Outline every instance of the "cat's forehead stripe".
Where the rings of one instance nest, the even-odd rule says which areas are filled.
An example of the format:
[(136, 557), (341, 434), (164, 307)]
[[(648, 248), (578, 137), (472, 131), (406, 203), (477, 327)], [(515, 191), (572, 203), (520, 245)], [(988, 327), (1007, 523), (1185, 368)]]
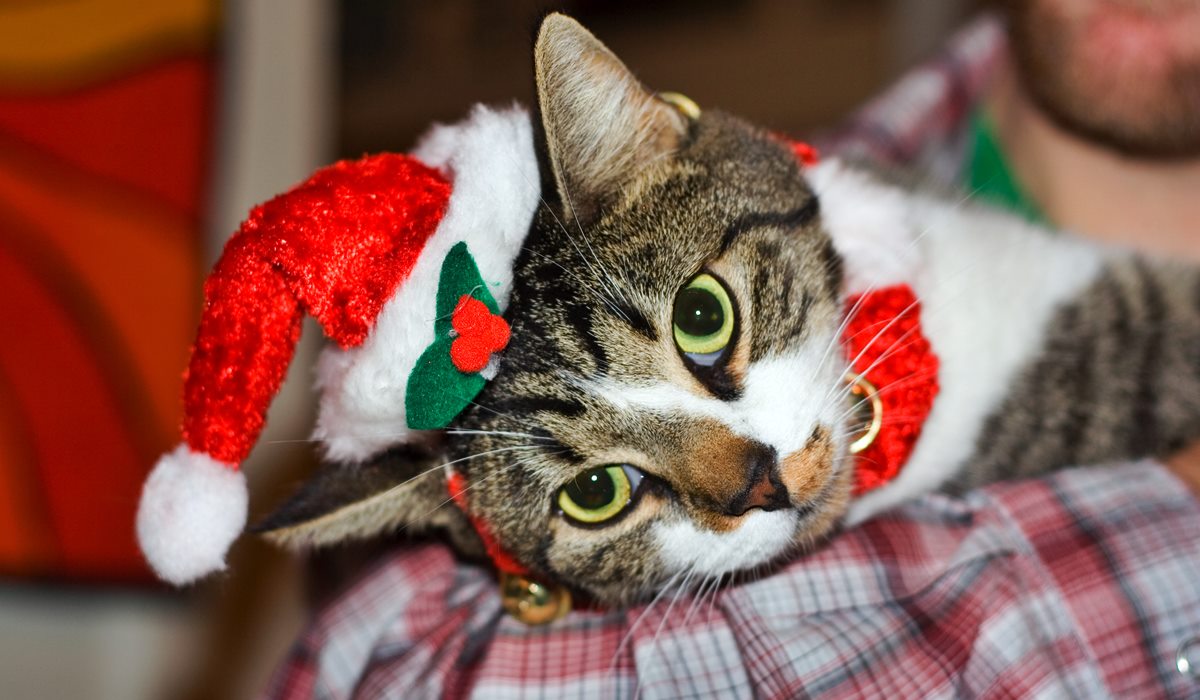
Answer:
[(584, 413), (585, 408), (579, 401), (565, 398), (544, 396), (513, 396), (497, 399), (487, 408), (491, 411), (501, 414), (518, 415), (531, 415), (541, 412), (555, 413), (568, 418), (576, 417)]
[(646, 316), (638, 309), (622, 300), (613, 300), (608, 303), (593, 307), (607, 313), (615, 319), (621, 322), (650, 342), (655, 342), (660, 338), (657, 330)]
[(792, 229), (801, 227), (813, 221), (819, 212), (819, 200), (815, 197), (809, 197), (805, 204), (790, 211), (782, 212), (755, 212), (743, 215), (731, 223), (726, 229), (720, 243), (719, 254), (724, 254), (741, 234), (759, 227), (770, 226)]

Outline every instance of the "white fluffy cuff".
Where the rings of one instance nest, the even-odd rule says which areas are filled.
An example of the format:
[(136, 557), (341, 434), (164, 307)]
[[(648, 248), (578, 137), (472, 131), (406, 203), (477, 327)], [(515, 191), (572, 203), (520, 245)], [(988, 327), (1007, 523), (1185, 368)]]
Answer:
[(176, 585), (184, 585), (225, 567), (225, 553), (245, 526), (248, 508), (248, 492), (244, 475), (234, 467), (180, 445), (177, 449), (161, 458), (144, 485), (136, 521), (137, 536), (142, 550), (148, 562), (161, 579)]

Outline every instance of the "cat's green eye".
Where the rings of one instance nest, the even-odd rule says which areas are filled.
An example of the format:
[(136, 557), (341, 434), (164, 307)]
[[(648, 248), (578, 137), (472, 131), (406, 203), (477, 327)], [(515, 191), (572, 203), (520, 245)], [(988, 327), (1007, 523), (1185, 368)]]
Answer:
[(558, 495), (558, 506), (566, 517), (576, 522), (589, 525), (602, 523), (615, 517), (622, 512), (631, 504), (642, 476), (640, 471), (630, 465), (609, 465), (595, 468), (583, 473), (561, 488)]
[(673, 329), (676, 346), (689, 358), (702, 364), (712, 364), (730, 343), (734, 332), (735, 318), (732, 301), (728, 292), (722, 283), (711, 274), (703, 273), (694, 278), (676, 296), (673, 312)]

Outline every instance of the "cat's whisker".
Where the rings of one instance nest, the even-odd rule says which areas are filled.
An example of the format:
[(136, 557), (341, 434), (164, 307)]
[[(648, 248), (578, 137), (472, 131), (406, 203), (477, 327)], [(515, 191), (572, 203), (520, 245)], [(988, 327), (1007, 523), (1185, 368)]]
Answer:
[[(998, 175), (993, 175), (972, 188), (963, 193), (958, 200), (954, 201), (950, 208), (956, 210), (960, 208), (969, 201), (975, 198), (977, 195), (986, 190), (998, 179)], [(917, 245), (923, 238), (936, 229), (936, 220), (925, 226), (909, 243), (904, 250), (907, 252)]]
[[(917, 415), (908, 415), (906, 416), (896, 416), (890, 419), (886, 418), (882, 419), (882, 425), (888, 427), (908, 424), (917, 423), (924, 417)], [(857, 434), (869, 428), (872, 424), (870, 421), (863, 423), (846, 423), (841, 426), (841, 430), (851, 435)]]
[[(849, 364), (836, 385), (846, 386), (844, 382), (847, 375), (854, 370), (853, 366), (862, 356), (880, 337), (884, 333), (903, 316), (919, 304), (921, 300), (914, 300), (912, 304), (907, 306), (902, 310), (870, 340)], [(858, 375), (866, 375), (883, 361), (892, 356), (895, 352), (899, 352), (902, 343), (906, 342), (910, 336), (918, 330), (917, 324), (912, 327), (894, 341), (892, 346), (888, 348)], [(935, 305), (924, 305), (923, 315), (927, 319), (941, 311), (953, 301), (947, 298)], [(975, 265), (965, 265), (967, 266), (957, 271), (954, 276), (960, 279), (972, 269)], [(831, 396), (827, 396), (824, 400), (828, 401)], [(950, 282), (946, 282), (948, 287)]]
[(825, 363), (832, 357), (834, 348), (840, 348), (842, 343), (842, 335), (862, 306), (870, 292), (874, 290), (874, 284), (864, 293), (859, 295), (852, 307), (844, 314), (842, 320), (831, 336), (813, 373), (814, 376), (820, 376), (825, 367)]
[(823, 370), (825, 361), (831, 356), (833, 348), (840, 347), (845, 330), (853, 320), (871, 294), (879, 287), (879, 282), (873, 282), (865, 291), (858, 293), (856, 300), (849, 310), (844, 313), (841, 321), (833, 333), (817, 366), (816, 374)]
[[(875, 335), (848, 364), (845, 370), (834, 384), (834, 391), (845, 386), (845, 380), (851, 372), (855, 372), (854, 366), (879, 338), (896, 323), (905, 314), (917, 305), (920, 301), (914, 301), (887, 323)], [(897, 351), (902, 343), (909, 339), (920, 327), (915, 325), (897, 339), (876, 358), (868, 367), (857, 373), (861, 375), (868, 375), (876, 367)], [(832, 394), (827, 393), (821, 402), (830, 401)]]
[[(876, 394), (880, 396), (884, 396), (900, 389), (906, 388), (917, 382), (923, 381), (931, 377), (936, 377), (938, 373), (937, 368), (933, 368), (911, 372), (890, 382), (884, 386), (877, 388)], [(839, 395), (843, 398), (851, 398), (854, 394), (854, 386), (845, 384), (839, 388)]]
[(709, 593), (718, 589), (722, 579), (722, 575), (710, 575), (706, 574), (698, 586), (687, 611), (684, 616), (681, 623), (681, 627), (686, 627), (693, 614), (702, 608), (705, 598)]
[(657, 645), (657, 640), (668, 620), (674, 606), (678, 601), (683, 592), (687, 590), (690, 581), (692, 577), (696, 572), (696, 567), (694, 564), (683, 570), (684, 574), (683, 578), (676, 582), (669, 602), (666, 609), (661, 616), (659, 622), (656, 626), (655, 631), (648, 646), (652, 648)]
[[(606, 275), (597, 275), (602, 283), (606, 283), (608, 270), (604, 268), (602, 260), (596, 255), (588, 237), (581, 224), (570, 191), (564, 184), (562, 189), (572, 213), (572, 218), (578, 229), (581, 237), (591, 250), (597, 264)], [(629, 300), (618, 290), (612, 290), (622, 297), (625, 303), (629, 305)], [(593, 268), (593, 274), (597, 273)], [(581, 251), (581, 257), (583, 256)], [(585, 263), (587, 262), (585, 257)]]
[[(595, 289), (590, 282), (582, 278), (578, 273), (546, 255), (533, 250), (526, 248), (532, 254), (537, 256), (561, 269), (567, 274), (574, 278), (582, 287)], [(603, 290), (596, 289), (599, 298), (612, 312), (627, 321), (629, 320), (627, 316), (610, 295), (604, 293)]]
[[(717, 579), (713, 587), (709, 600), (709, 616), (711, 617), (714, 613), (717, 602), (724, 588), (723, 577)], [(765, 564), (761, 564), (755, 568), (765, 567)]]
[[(868, 342), (860, 352), (847, 366), (840, 379), (834, 384), (834, 391), (826, 395), (824, 402), (835, 398), (838, 387), (847, 393), (852, 389), (844, 381), (849, 372), (856, 371), (853, 366), (861, 357), (891, 325), (918, 303), (923, 303), (918, 300), (913, 302), (895, 317)], [(919, 329), (915, 326), (900, 337), (867, 368), (858, 374), (866, 375), (882, 362), (899, 350), (904, 342), (910, 342), (908, 337)], [(933, 305), (925, 304), (922, 310), (922, 316), (926, 319), (939, 313), (951, 304), (953, 295), (947, 295), (938, 303)], [(962, 266), (945, 283), (948, 287), (953, 279), (960, 279), (976, 267), (976, 264)]]
[[(877, 396), (885, 396), (891, 393), (908, 387), (916, 383), (922, 382), (937, 375), (936, 369), (911, 373), (878, 389), (876, 393)], [(846, 417), (855, 414), (863, 400), (855, 401), (848, 401), (854, 396), (852, 387), (847, 387), (841, 390), (840, 398), (847, 401), (848, 405), (836, 420), (840, 421)], [(884, 418), (888, 418), (889, 414), (885, 413)]]
[(539, 428), (540, 426), (527, 417), (516, 415), (512, 413), (499, 410), (494, 407), (483, 404), (472, 399), (467, 403), (470, 405), (493, 414), (501, 418), (512, 421), (526, 427)]
[[(915, 300), (887, 321), (863, 347), (848, 364), (851, 369), (862, 357), (880, 338), (906, 315), (920, 304), (920, 300)], [(869, 330), (860, 331), (860, 333), (870, 332)], [(906, 336), (913, 331), (911, 330), (904, 335)], [(847, 372), (852, 370), (848, 369)]]
[[(554, 219), (571, 245), (576, 251), (582, 261), (599, 284), (612, 290), (605, 276), (600, 273), (589, 259), (566, 226), (544, 199), (539, 196), (543, 205)], [(627, 320), (624, 313), (620, 311), (615, 299), (597, 289), (598, 294), (612, 310)], [(570, 195), (564, 190), (571, 208), (573, 218), (579, 228), (581, 236), (586, 240), (586, 235), (574, 214), (574, 206), (570, 202)], [(598, 259), (596, 264), (600, 264)]]
[(689, 568), (688, 573), (685, 577), (681, 585), (674, 595), (657, 627), (650, 643), (650, 647), (657, 647), (658, 638), (665, 629), (670, 629), (670, 626), (665, 627), (671, 617), (671, 613), (681, 597), (687, 593), (689, 589), (688, 585), (691, 579), (698, 571), (697, 564), (692, 564)]
[[(533, 427), (538, 427), (536, 424), (525, 418), (501, 411), (478, 402), (472, 399), (465, 401), (470, 405), (523, 425)], [(376, 431), (366, 432), (352, 432), (346, 431), (344, 435), (362, 438), (378, 438), (393, 441), (409, 439), (411, 434), (407, 432), (381, 433)], [(320, 438), (311, 437), (307, 438), (263, 440), (261, 444), (310, 444), (323, 442)], [(552, 438), (523, 433), (512, 433), (512, 435), (552, 442)], [(466, 434), (466, 431), (459, 429), (448, 429), (443, 432), (450, 434)], [(491, 431), (495, 434), (500, 434), (499, 431)]]
[(522, 450), (545, 450), (543, 445), (518, 445), (500, 448), (470, 455), (443, 463), (427, 469), (380, 493), (381, 496), (391, 493), (424, 476), (434, 473), (447, 467), (481, 457), (507, 452)]
[[(915, 300), (880, 330), (846, 366), (830, 391), (824, 397), (823, 401), (830, 401), (839, 389), (850, 390), (850, 386), (844, 382), (849, 372), (856, 371), (853, 366), (872, 345), (901, 317), (920, 303), (919, 299)], [(819, 376), (833, 348), (840, 345), (847, 326), (852, 320), (870, 293), (876, 289), (877, 285), (871, 285), (866, 291), (858, 295), (858, 299), (846, 314), (838, 328), (830, 339), (829, 344), (814, 372), (814, 376)], [(881, 363), (894, 355), (918, 328), (914, 327), (902, 335), (864, 370), (856, 373), (867, 375)], [(926, 313), (931, 311), (927, 308)]]
[[(464, 494), (486, 481), (501, 475), (505, 474), (505, 470), (497, 470), (478, 478), (474, 478), (468, 481), (462, 492)], [(418, 518), (411, 522), (422, 522), (435, 512), (454, 501), (454, 497), (449, 496), (424, 513)], [(508, 467), (525, 465), (526, 461), (518, 460), (509, 464)], [(407, 528), (404, 526), (396, 529), (396, 532), (402, 532)], [(473, 457), (481, 456), (488, 453), (481, 453), (478, 455), (474, 455)], [(451, 462), (441, 466), (446, 466), (455, 462)], [(430, 470), (424, 473), (429, 473)]]
[(659, 601), (680, 579), (686, 572), (681, 569), (666, 580), (650, 602), (646, 604), (633, 623), (623, 636), (614, 653), (610, 671), (616, 664), (625, 646), (632, 638), (638, 628)]
[[(531, 190), (536, 189), (539, 191), (538, 197), (542, 204), (555, 220), (559, 227), (568, 238), (571, 239), (570, 233), (566, 226), (555, 213), (553, 208), (549, 206), (545, 199), (540, 193), (540, 186), (537, 186), (526, 177), (520, 168), (513, 168), (513, 172), (519, 173), (526, 184)], [(625, 315), (613, 299), (602, 293), (600, 295), (602, 301), (615, 313), (625, 317)], [(561, 264), (543, 255), (543, 258), (549, 260), (556, 265), (572, 276), (584, 286), (588, 286), (587, 282), (581, 278), (576, 274)], [(575, 246), (580, 255), (584, 259), (584, 263), (595, 273), (595, 271), (587, 260), (582, 251)], [(495, 201), (499, 201), (500, 198), (496, 194), (494, 190), (489, 190), (489, 194), (492, 194)], [(598, 276), (601, 281), (604, 282), (603, 276)], [(522, 246), (522, 249), (529, 250), (527, 246)], [(597, 259), (598, 264), (601, 262)]]
[(596, 252), (592, 244), (589, 236), (587, 236), (577, 218), (575, 220), (580, 232), (581, 237), (591, 253), (593, 259), (603, 274), (600, 278), (601, 282), (603, 283), (627, 305), (632, 305), (621, 286), (611, 282), (617, 279), (615, 274), (604, 265), (603, 260)]
[(518, 437), (549, 442), (554, 442), (553, 438), (542, 435), (536, 435), (528, 433), (495, 430), (461, 429), (446, 429), (446, 434), (455, 435), (488, 435), (510, 437)]
[[(848, 373), (854, 371), (853, 366), (861, 357), (878, 339), (889, 328), (916, 305), (921, 304), (921, 300), (916, 300), (899, 313), (866, 344), (856, 357), (849, 362), (838, 381), (834, 383), (834, 388), (841, 386)], [(865, 292), (860, 294), (855, 304), (845, 316), (838, 330), (831, 339), (831, 345), (827, 352), (841, 340), (845, 329), (869, 294), (879, 286), (873, 283)], [(895, 345), (906, 339), (916, 329), (915, 325), (899, 339), (866, 370), (857, 373), (864, 375), (875, 368), (885, 357), (891, 355)], [(950, 301), (948, 297), (938, 304), (933, 306), (926, 305), (922, 313), (927, 317), (940, 311)], [(933, 226), (929, 225), (910, 243), (910, 247), (933, 230)], [(976, 265), (966, 265), (953, 276), (959, 279)], [(965, 198), (958, 201), (955, 206), (960, 206), (967, 200)], [(818, 370), (822, 368), (825, 359), (823, 358)], [(828, 401), (832, 397), (827, 394), (824, 400)]]
[[(575, 243), (568, 228), (559, 217), (541, 194), (540, 190), (540, 186), (536, 186), (541, 204), (554, 219), (560, 229), (576, 249), (583, 261), (595, 275), (596, 271), (582, 251)], [(575, 208), (569, 192), (564, 188), (564, 192), (574, 220), (579, 229), (581, 235), (591, 250), (597, 264), (603, 269), (603, 264), (595, 252), (575, 213)], [(615, 312), (625, 318), (625, 314), (620, 309), (615, 299), (610, 298), (606, 295), (600, 294), (605, 303)], [(521, 177), (531, 189), (535, 189), (535, 184), (530, 181), (519, 168), (514, 171), (521, 173)], [(602, 284), (606, 284), (606, 278), (602, 275), (596, 275)], [(583, 281), (576, 275), (576, 280)], [(559, 264), (562, 269), (567, 270), (565, 267)], [(628, 304), (628, 298), (624, 300)]]
[[(840, 344), (844, 331), (871, 293), (877, 290), (880, 286), (880, 282), (872, 282), (865, 291), (857, 292), (858, 299), (849, 311), (845, 314), (841, 323), (831, 339), (831, 346)], [(813, 193), (819, 201), (825, 198), (825, 194), (813, 185)], [(915, 245), (918, 240), (925, 235), (926, 231), (919, 235), (909, 243), (909, 247)], [(857, 361), (857, 357), (850, 363), (851, 367)], [(818, 367), (823, 367), (824, 358)], [(910, 309), (905, 309), (900, 315), (905, 313)]]
[[(850, 433), (860, 432), (870, 427), (875, 421), (875, 417), (856, 422), (847, 422), (853, 420), (858, 410), (858, 406), (852, 406), (832, 419), (832, 423), (839, 428), (850, 431)], [(906, 414), (884, 411), (883, 416), (879, 419), (880, 425), (889, 427), (909, 423), (922, 423), (926, 416), (919, 414)]]

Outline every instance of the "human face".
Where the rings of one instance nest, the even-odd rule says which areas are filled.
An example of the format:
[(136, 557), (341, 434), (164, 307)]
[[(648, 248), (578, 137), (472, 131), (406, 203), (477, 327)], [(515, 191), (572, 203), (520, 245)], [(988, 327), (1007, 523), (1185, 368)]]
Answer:
[(1010, 27), (1014, 55), (1022, 83), (1042, 109), (1061, 126), (1078, 135), (1131, 156), (1176, 159), (1200, 156), (1200, 0), (1011, 0)]

